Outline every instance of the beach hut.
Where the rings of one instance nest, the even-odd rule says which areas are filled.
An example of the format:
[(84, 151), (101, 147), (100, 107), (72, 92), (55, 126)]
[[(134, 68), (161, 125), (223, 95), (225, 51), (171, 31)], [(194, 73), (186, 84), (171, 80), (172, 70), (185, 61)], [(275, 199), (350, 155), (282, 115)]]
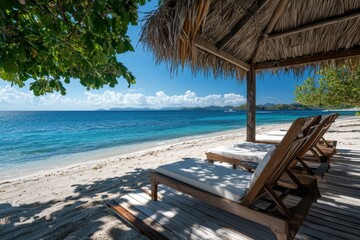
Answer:
[(333, 62), (337, 63), (358, 64), (360, 57), (360, 1), (354, 0), (329, 0), (325, 1), (303, 0), (220, 0), (216, 1), (204, 0), (164, 0), (158, 9), (148, 14), (142, 31), (141, 40), (145, 47), (152, 51), (157, 61), (168, 63), (172, 71), (176, 71), (179, 67), (190, 66), (194, 72), (202, 71), (206, 73), (211, 72), (216, 76), (233, 77), (241, 81), (246, 79), (247, 87), (247, 141), (255, 141), (256, 79), (257, 72), (268, 71), (292, 71), (296, 74), (300, 74), (307, 68), (316, 68)]
[[(231, 77), (247, 83), (247, 141), (255, 141), (256, 73), (264, 71), (292, 71), (296, 74), (300, 74), (308, 68), (312, 69), (332, 63), (357, 65), (360, 59), (360, 1), (355, 0), (217, 0), (163, 0), (158, 8), (146, 16), (141, 36), (141, 40), (145, 47), (152, 51), (157, 61), (167, 63), (172, 71), (188, 66), (195, 72), (211, 73), (215, 76)], [(226, 171), (225, 175), (217, 174), (211, 175), (210, 168), (219, 169), (221, 167), (203, 163), (198, 166), (194, 166), (195, 159), (186, 158), (178, 162), (160, 167), (150, 174), (151, 190), (143, 189), (147, 194), (137, 191), (128, 194), (109, 204), (114, 211), (152, 239), (274, 239), (276, 234), (278, 239), (356, 239), (360, 238), (359, 223), (359, 167), (360, 150), (348, 149), (340, 151), (333, 157), (332, 169), (322, 181), (318, 181), (319, 191), (323, 196), (310, 206), (314, 198), (303, 197), (301, 201), (307, 204), (291, 207), (303, 214), (288, 214), (288, 219), (297, 218), (296, 231), (291, 235), (292, 225), (287, 225), (279, 230), (279, 225), (272, 218), (265, 224), (266, 219), (259, 215), (245, 216), (248, 212), (242, 212), (226, 199), (219, 198), (214, 192), (209, 193), (212, 188), (223, 192), (225, 187), (234, 183), (229, 176), (239, 176), (236, 170), (221, 168), (222, 173)], [(269, 178), (258, 177), (267, 189), (275, 174), (281, 167), (298, 186), (303, 184), (287, 170), (289, 165), (269, 165), (270, 159), (275, 159), (272, 163), (279, 164), (286, 158), (264, 158), (259, 165), (261, 173), (268, 174)], [(269, 194), (270, 190), (257, 193), (268, 193), (273, 201), (286, 212), (283, 202), (285, 195)], [(157, 202), (159, 182), (163, 185), (159, 192), (163, 196), (161, 202)], [(277, 147), (296, 143), (285, 139)], [(287, 133), (296, 138), (303, 135), (298, 132), (292, 133), (289, 129)], [(211, 183), (218, 182), (219, 176), (225, 176), (225, 180), (217, 185)], [(273, 234), (257, 223), (265, 225), (273, 230)], [(292, 144), (289, 148), (278, 150), (278, 154), (293, 148)], [(295, 198), (290, 197), (287, 203), (294, 203)], [(272, 211), (275, 205), (271, 203), (268, 210)], [(244, 205), (243, 198), (239, 197), (239, 202)], [(307, 187), (299, 192), (309, 192)], [(304, 220), (305, 214), (311, 206), (309, 213)], [(295, 157), (298, 152), (294, 151), (291, 156)], [(241, 207), (241, 211), (249, 210)]]

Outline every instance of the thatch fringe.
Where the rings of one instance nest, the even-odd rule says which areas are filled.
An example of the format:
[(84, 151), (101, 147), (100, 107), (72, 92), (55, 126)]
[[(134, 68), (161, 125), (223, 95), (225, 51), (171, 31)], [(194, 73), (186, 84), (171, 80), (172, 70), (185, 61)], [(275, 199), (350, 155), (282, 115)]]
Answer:
[[(250, 8), (256, 6), (260, 0), (172, 0), (165, 0), (158, 9), (150, 13), (146, 16), (140, 39), (145, 48), (153, 52), (157, 62), (166, 62), (172, 72), (176, 71), (179, 67), (190, 66), (194, 73), (201, 71), (208, 73), (212, 72), (214, 76), (232, 77), (240, 79), (246, 75), (245, 71), (222, 59), (205, 51), (196, 48), (194, 42), (196, 36), (200, 36), (216, 46), (223, 37), (231, 31), (238, 21), (242, 19), (248, 12)], [(264, 47), (257, 57), (255, 63), (289, 59), (355, 47), (360, 47), (360, 18), (353, 19), (291, 35), (267, 40)], [(281, 32), (316, 21), (348, 13), (360, 11), (360, 0), (330, 0), (324, 1), (302, 0), (289, 0), (285, 11), (276, 23), (273, 32)], [(224, 45), (222, 50), (245, 62), (250, 63), (260, 39), (280, 0), (269, 0), (263, 6), (240, 30), (231, 40)], [(302, 66), (289, 67), (274, 71), (292, 71), (296, 74), (301, 74), (307, 69), (315, 69), (333, 62), (338, 63), (359, 64), (360, 57), (354, 57), (351, 61), (341, 59)]]
[(170, 68), (171, 72), (176, 72), (181, 65), (182, 69), (186, 66), (190, 66), (194, 73), (201, 71), (207, 74), (211, 71), (217, 78), (220, 74), (224, 77), (231, 77), (239, 79), (245, 76), (246, 72), (219, 58), (209, 54), (196, 48), (194, 44), (195, 35), (200, 31), (204, 31), (201, 28), (207, 20), (206, 18), (211, 1), (205, 0), (194, 1), (188, 0), (179, 0), (177, 1), (166, 1), (156, 10), (147, 14), (144, 19), (145, 23), (142, 29), (140, 40), (147, 49), (153, 52), (157, 63), (163, 62), (167, 63)]

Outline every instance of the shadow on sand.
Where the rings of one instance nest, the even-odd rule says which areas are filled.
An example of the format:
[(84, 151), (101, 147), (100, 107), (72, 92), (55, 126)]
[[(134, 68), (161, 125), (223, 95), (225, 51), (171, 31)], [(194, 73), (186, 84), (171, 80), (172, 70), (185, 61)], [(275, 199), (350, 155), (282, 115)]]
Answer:
[[(132, 229), (123, 225), (110, 209), (106, 206), (106, 202), (123, 194), (132, 190), (129, 189), (139, 188), (148, 184), (147, 179), (148, 174), (147, 170), (138, 168), (120, 177), (109, 178), (94, 182), (90, 184), (80, 184), (75, 186), (74, 194), (62, 200), (54, 200), (46, 202), (34, 202), (30, 204), (22, 204), (18, 205), (7, 203), (0, 203), (0, 239), (86, 239), (90, 238), (121, 239), (127, 238), (140, 239), (147, 239)], [(94, 237), (93, 233), (99, 230), (105, 232), (102, 236)], [(114, 221), (114, 223), (104, 225), (106, 220)]]

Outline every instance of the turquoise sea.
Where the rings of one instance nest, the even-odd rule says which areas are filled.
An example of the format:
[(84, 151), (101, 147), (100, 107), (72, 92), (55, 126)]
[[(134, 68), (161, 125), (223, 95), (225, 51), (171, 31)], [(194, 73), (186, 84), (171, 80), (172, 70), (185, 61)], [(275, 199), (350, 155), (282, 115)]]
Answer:
[[(243, 128), (246, 126), (246, 115), (244, 111), (234, 112), (193, 110), (195, 111), (42, 111), (0, 112), (0, 180), (28, 174), (38, 170), (52, 169), (77, 163), (89, 161), (143, 149), (147, 147), (164, 144), (179, 138)], [(300, 116), (305, 116), (321, 114), (327, 114), (331, 112), (309, 111), (258, 111), (257, 116), (257, 125), (273, 123), (290, 122)], [(342, 116), (354, 115), (354, 112), (341, 112)]]

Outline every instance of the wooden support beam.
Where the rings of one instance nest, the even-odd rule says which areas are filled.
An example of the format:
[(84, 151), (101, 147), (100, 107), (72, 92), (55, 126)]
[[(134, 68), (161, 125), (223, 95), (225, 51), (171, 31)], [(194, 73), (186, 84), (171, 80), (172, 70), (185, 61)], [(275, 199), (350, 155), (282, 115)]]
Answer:
[(273, 39), (287, 36), (306, 31), (337, 23), (349, 20), (355, 18), (360, 17), (360, 9), (356, 12), (343, 14), (344, 15), (335, 16), (325, 19), (316, 21), (316, 22), (311, 23), (292, 29), (283, 32), (273, 33), (269, 35), (268, 39)]
[[(107, 204), (118, 216), (125, 220), (141, 232), (151, 239), (158, 240), (165, 240), (169, 239), (165, 237), (153, 229), (155, 224), (153, 222), (148, 225), (143, 221), (134, 216), (134, 215), (125, 208), (121, 206), (114, 201), (112, 201)], [(163, 226), (159, 226), (160, 228)]]
[(254, 68), (252, 67), (250, 71), (248, 71), (247, 76), (247, 135), (246, 140), (249, 142), (255, 142), (256, 130), (256, 73)]
[(262, 50), (269, 35), (272, 31), (274, 27), (278, 20), (285, 10), (288, 3), (288, 0), (280, 0), (280, 1), (277, 6), (272, 17), (271, 18), (265, 30), (259, 40), (256, 48), (252, 58), (252, 64), (255, 63), (258, 56), (261, 50)]
[(195, 46), (198, 48), (210, 53), (223, 59), (228, 62), (237, 66), (245, 70), (245, 71), (249, 71), (250, 69), (250, 65), (247, 63), (237, 58), (226, 52), (221, 50), (214, 45), (208, 41), (200, 37), (196, 37), (195, 42)]
[(216, 45), (217, 45), (219, 49), (221, 49), (241, 30), (243, 26), (245, 26), (254, 16), (265, 4), (269, 0), (260, 0), (257, 4), (255, 0), (255, 4), (248, 9), (246, 14), (232, 27), (231, 31), (224, 36)]
[(352, 48), (339, 50), (326, 53), (321, 53), (313, 55), (304, 56), (291, 59), (280, 60), (276, 61), (271, 61), (256, 63), (255, 66), (255, 70), (261, 70), (275, 68), (288, 67), (298, 65), (310, 64), (312, 63), (330, 60), (337, 59), (356, 57), (360, 57), (360, 45), (359, 45)]

